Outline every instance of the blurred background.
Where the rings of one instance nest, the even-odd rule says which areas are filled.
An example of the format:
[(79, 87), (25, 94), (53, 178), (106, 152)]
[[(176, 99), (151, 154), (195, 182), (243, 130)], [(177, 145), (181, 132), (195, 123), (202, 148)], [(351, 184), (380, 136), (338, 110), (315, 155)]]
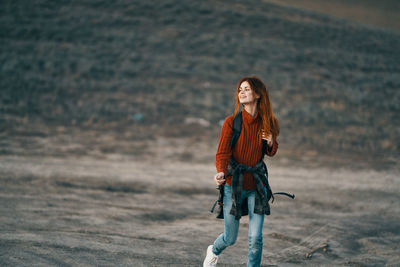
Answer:
[[(1, 0), (0, 5), (0, 266), (198, 266), (202, 264), (207, 246), (223, 231), (223, 223), (208, 212), (218, 195), (212, 178), (215, 173), (215, 157), (222, 123), (234, 110), (236, 83), (242, 76), (257, 75), (267, 84), (274, 112), (280, 123), (279, 149), (275, 157), (266, 157), (272, 190), (295, 193), (296, 200), (281, 198), (274, 202), (264, 228), (263, 266), (399, 266), (400, 260), (400, 171), (400, 2), (396, 0), (206, 0), (202, 1), (58, 0)], [(243, 266), (247, 259), (247, 231), (248, 217), (241, 219), (240, 241), (221, 256), (218, 266)]]
[(281, 124), (280, 147), (280, 159), (313, 162), (318, 159), (341, 164), (344, 157), (354, 162), (367, 162), (376, 166), (391, 165), (398, 159), (400, 144), (400, 74), (399, 2), (394, 0), (374, 1), (267, 0), (263, 1), (202, 1), (186, 2), (170, 0), (164, 1), (2, 1), (0, 20), (1, 47), (0, 54), (0, 115), (1, 138), (0, 149), (2, 155), (90, 155), (98, 157), (120, 154), (143, 158), (166, 157), (188, 161), (213, 161), (219, 136), (221, 120), (233, 112), (236, 81), (246, 75), (258, 75), (267, 85), (275, 113)]

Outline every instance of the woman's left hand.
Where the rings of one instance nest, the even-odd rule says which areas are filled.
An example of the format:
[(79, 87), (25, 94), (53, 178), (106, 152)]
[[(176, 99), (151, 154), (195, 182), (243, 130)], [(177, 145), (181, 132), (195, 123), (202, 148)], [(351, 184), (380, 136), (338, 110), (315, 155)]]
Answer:
[(270, 134), (266, 136), (264, 131), (262, 131), (262, 139), (266, 140), (269, 146), (272, 146), (273, 145), (272, 134)]

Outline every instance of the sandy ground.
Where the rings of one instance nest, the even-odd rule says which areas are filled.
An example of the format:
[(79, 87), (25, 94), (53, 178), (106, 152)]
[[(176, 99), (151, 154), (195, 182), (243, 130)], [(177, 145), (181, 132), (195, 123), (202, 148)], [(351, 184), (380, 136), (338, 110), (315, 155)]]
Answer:
[[(223, 222), (208, 212), (217, 195), (212, 179), (214, 164), (171, 161), (158, 162), (138, 161), (123, 155), (101, 159), (90, 157), (60, 157), (0, 156), (0, 266), (41, 266), (46, 265), (69, 266), (200, 266), (205, 255), (205, 250), (223, 230)], [(400, 266), (400, 232), (400, 179), (398, 171), (353, 170), (348, 168), (286, 166), (267, 161), (269, 165), (270, 180), (273, 190), (293, 192), (297, 196), (295, 200), (278, 197), (272, 207), (272, 214), (265, 219), (264, 232), (263, 266), (339, 266)], [(242, 218), (238, 241), (221, 255), (218, 266), (243, 266), (247, 259), (247, 247), (248, 217)]]

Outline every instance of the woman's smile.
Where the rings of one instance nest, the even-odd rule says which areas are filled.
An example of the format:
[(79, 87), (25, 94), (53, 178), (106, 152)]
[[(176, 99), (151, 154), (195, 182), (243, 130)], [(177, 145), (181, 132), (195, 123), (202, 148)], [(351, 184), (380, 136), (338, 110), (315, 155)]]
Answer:
[(259, 96), (252, 90), (250, 85), (248, 81), (243, 81), (238, 89), (238, 97), (241, 104), (246, 105), (254, 105), (255, 108), (257, 98), (259, 98)]

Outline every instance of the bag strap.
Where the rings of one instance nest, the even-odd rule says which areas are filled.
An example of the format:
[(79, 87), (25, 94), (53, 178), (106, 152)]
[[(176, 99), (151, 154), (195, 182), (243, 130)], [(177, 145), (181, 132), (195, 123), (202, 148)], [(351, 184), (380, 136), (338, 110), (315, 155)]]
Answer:
[[(242, 118), (242, 111), (239, 111), (236, 115), (233, 120), (233, 132), (232, 137), (230, 141), (230, 145), (231, 149), (233, 149), (239, 138), (241, 133), (243, 119)], [(262, 142), (262, 155), (260, 160), (263, 160), (267, 146), (267, 141), (263, 139)]]
[(230, 143), (230, 147), (233, 149), (240, 136), (242, 127), (242, 111), (239, 111), (234, 118), (233, 123), (233, 132), (232, 137)]

